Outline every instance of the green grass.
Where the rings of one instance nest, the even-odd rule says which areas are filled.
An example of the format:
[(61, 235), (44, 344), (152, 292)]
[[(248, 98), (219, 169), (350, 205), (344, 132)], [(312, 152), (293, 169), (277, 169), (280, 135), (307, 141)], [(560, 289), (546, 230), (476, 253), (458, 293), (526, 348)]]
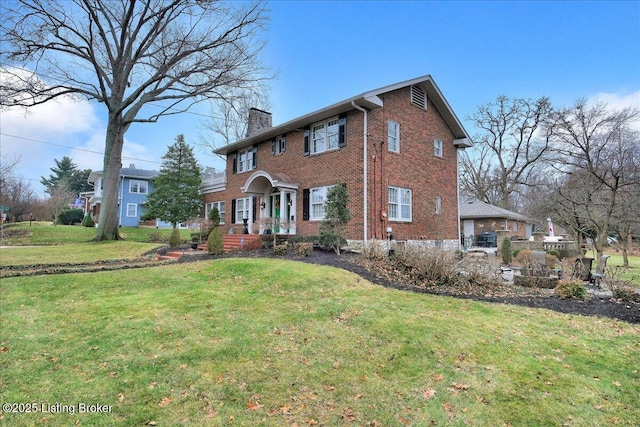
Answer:
[[(6, 235), (2, 244), (11, 246), (20, 245), (55, 245), (85, 242), (92, 240), (96, 233), (96, 229), (84, 227), (80, 225), (55, 225), (50, 222), (34, 222), (30, 226), (28, 222), (22, 222), (5, 228)], [(138, 227), (123, 227), (119, 229), (121, 236), (125, 241), (143, 242), (147, 243), (159, 237), (164, 241), (168, 242), (172, 229), (161, 229)], [(28, 230), (29, 236), (14, 238), (9, 234), (13, 230)], [(180, 233), (185, 241), (190, 241), (190, 231), (186, 229), (180, 229)]]
[(615, 252), (607, 252), (610, 257), (607, 262), (608, 268), (612, 268), (619, 267), (620, 275), (620, 279), (631, 281), (631, 285), (637, 288), (640, 288), (640, 256), (629, 256), (629, 268), (623, 268), (623, 258), (621, 253)]
[[(2, 279), (0, 283), (0, 393), (3, 403), (29, 402), (71, 405), (76, 413), (0, 414), (2, 421), (15, 426), (78, 424), (96, 426), (164, 425), (243, 426), (401, 426), (405, 425), (572, 426), (636, 425), (640, 394), (640, 343), (638, 326), (612, 320), (560, 314), (543, 310), (410, 293), (375, 286), (346, 271), (283, 260), (257, 259), (229, 259), (115, 272)], [(107, 414), (77, 414), (80, 403), (110, 405)]]
[[(0, 266), (39, 264), (60, 263), (90, 263), (90, 262), (140, 258), (146, 253), (167, 244), (171, 231), (170, 229), (139, 228), (122, 228), (120, 232), (124, 240), (94, 243), (90, 241), (95, 235), (95, 229), (78, 226), (55, 225), (45, 222), (34, 222), (32, 226), (27, 223), (20, 224), (7, 230), (8, 236), (3, 243), (12, 247), (0, 249)], [(9, 230), (28, 230), (28, 235), (16, 238), (10, 237)], [(179, 230), (186, 242), (189, 238), (189, 230)], [(159, 237), (165, 243), (151, 242)]]
[(42, 246), (18, 246), (0, 249), (0, 266), (46, 264), (69, 263), (90, 263), (100, 261), (107, 261), (129, 259), (138, 259), (148, 252), (163, 246), (163, 244), (123, 241), (96, 242), (89, 242), (64, 245)]

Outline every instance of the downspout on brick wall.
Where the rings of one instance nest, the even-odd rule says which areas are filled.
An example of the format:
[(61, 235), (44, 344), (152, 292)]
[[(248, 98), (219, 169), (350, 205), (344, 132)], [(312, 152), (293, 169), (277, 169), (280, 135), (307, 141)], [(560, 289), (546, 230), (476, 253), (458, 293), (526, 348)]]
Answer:
[(366, 245), (368, 240), (368, 165), (367, 161), (368, 125), (368, 115), (367, 110), (359, 106), (353, 100), (351, 103), (353, 107), (363, 112), (364, 113), (363, 128), (363, 187), (363, 205), (364, 209), (363, 214), (363, 245)]

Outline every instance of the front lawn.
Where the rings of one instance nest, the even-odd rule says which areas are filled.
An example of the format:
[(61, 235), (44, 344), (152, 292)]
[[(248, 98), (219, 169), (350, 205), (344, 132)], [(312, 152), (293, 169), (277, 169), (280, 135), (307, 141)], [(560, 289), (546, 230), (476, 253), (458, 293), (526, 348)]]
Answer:
[[(77, 425), (330, 426), (477, 425), (514, 426), (565, 425), (573, 426), (636, 425), (640, 400), (640, 343), (638, 326), (614, 320), (559, 314), (554, 312), (399, 291), (376, 286), (347, 271), (290, 261), (267, 259), (226, 259), (116, 272), (1, 279), (0, 286), (0, 393), (3, 403), (36, 403), (37, 413), (23, 414), (0, 412), (0, 419), (8, 425)], [(78, 413), (89, 405), (104, 405), (105, 413)], [(59, 403), (60, 412), (41, 412)]]
[[(5, 227), (5, 235), (3, 240), (3, 244), (12, 246), (21, 245), (57, 245), (91, 241), (96, 236), (96, 229), (91, 227), (84, 227), (80, 225), (55, 225), (50, 222), (33, 222), (30, 226), (29, 222), (23, 222)], [(122, 238), (127, 241), (144, 242), (168, 242), (172, 230), (165, 228), (161, 229), (140, 227), (123, 227), (119, 229)], [(190, 231), (186, 229), (180, 229), (180, 233), (185, 241), (190, 241)]]

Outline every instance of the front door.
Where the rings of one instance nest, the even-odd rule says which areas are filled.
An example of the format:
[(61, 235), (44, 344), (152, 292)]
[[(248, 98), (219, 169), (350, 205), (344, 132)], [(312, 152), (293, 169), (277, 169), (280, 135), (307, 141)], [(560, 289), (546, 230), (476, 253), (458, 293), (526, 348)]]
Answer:
[(281, 204), (281, 198), (280, 193), (276, 193), (271, 195), (270, 205), (271, 209), (270, 216), (273, 220), (273, 228), (272, 232), (276, 233), (280, 233)]
[(282, 192), (274, 193), (269, 196), (269, 207), (268, 214), (273, 223), (272, 232), (282, 234), (296, 234), (295, 217), (295, 192)]

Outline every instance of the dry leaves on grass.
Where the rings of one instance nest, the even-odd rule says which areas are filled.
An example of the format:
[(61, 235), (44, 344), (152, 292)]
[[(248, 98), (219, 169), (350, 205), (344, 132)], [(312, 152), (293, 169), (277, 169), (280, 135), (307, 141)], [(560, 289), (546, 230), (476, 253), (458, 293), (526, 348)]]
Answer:
[(169, 404), (172, 400), (172, 398), (170, 397), (164, 397), (158, 404), (159, 407), (163, 407)]
[(428, 400), (429, 399), (433, 398), (436, 394), (436, 390), (432, 389), (424, 389), (422, 392), (422, 397)]

